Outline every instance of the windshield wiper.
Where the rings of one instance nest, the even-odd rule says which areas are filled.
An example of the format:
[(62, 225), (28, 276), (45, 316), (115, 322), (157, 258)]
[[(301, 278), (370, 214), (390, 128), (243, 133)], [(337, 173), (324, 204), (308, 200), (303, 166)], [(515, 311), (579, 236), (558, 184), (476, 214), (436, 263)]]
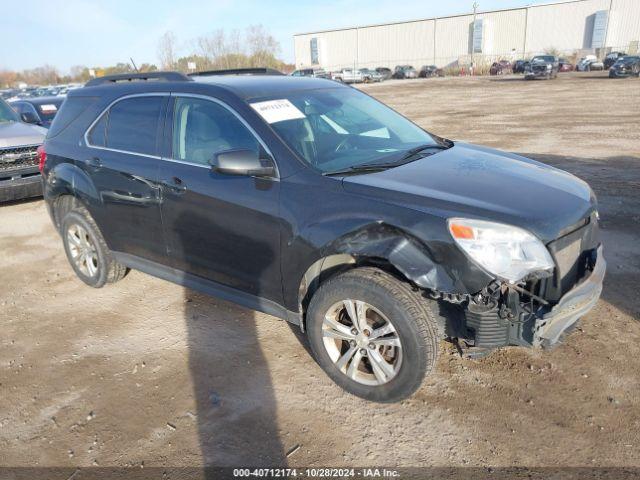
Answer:
[(445, 150), (451, 147), (450, 146), (438, 144), (426, 144), (407, 150), (400, 159), (393, 162), (378, 162), (361, 164), (348, 167), (344, 169), (323, 173), (323, 175), (328, 176), (348, 174), (372, 172), (380, 171), (400, 166), (411, 162), (414, 157), (418, 157), (413, 160), (424, 157), (422, 155), (418, 156), (422, 151), (430, 149), (437, 150)]
[(333, 171), (323, 173), (324, 176), (329, 176), (356, 173), (373, 172), (380, 171), (397, 166), (399, 165), (396, 163), (376, 163), (372, 164), (367, 164), (351, 166), (344, 169)]
[(421, 152), (428, 149), (441, 150), (445, 150), (451, 147), (448, 146), (437, 144), (426, 144), (411, 149), (407, 151), (401, 158), (398, 163), (409, 159)]

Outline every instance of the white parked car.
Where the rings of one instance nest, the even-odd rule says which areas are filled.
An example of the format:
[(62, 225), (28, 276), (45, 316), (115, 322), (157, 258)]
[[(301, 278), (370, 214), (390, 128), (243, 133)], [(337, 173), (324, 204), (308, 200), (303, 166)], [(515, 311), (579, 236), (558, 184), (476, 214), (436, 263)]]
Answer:
[(604, 66), (603, 62), (599, 61), (595, 55), (588, 55), (580, 59), (576, 66), (576, 70), (580, 71), (604, 70)]

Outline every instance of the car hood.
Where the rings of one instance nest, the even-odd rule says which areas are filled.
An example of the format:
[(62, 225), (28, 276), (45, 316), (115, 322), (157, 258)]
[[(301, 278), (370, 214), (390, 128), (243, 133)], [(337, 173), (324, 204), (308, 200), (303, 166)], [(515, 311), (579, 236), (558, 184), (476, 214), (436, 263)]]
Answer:
[(24, 146), (27, 145), (38, 145), (43, 143), (47, 130), (41, 127), (20, 122), (0, 122), (0, 148)]
[(349, 192), (372, 196), (384, 201), (443, 217), (465, 216), (512, 224), (531, 231), (546, 243), (558, 237), (569, 228), (578, 224), (596, 208), (595, 198), (591, 189), (587, 183), (566, 172), (521, 156), (469, 144), (457, 143), (452, 148), (398, 167), (370, 174), (347, 176), (343, 179), (343, 187)]

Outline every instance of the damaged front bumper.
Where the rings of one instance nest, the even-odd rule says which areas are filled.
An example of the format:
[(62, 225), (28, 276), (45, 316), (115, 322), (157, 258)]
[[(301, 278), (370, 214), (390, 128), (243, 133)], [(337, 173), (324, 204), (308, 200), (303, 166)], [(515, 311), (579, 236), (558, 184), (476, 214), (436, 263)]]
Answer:
[(565, 331), (574, 325), (577, 320), (589, 312), (596, 304), (601, 294), (606, 268), (606, 262), (602, 253), (603, 249), (600, 245), (597, 250), (597, 257), (595, 265), (590, 275), (584, 279), (571, 290), (565, 294), (553, 308), (536, 320), (534, 328), (533, 346), (549, 347), (558, 342)]

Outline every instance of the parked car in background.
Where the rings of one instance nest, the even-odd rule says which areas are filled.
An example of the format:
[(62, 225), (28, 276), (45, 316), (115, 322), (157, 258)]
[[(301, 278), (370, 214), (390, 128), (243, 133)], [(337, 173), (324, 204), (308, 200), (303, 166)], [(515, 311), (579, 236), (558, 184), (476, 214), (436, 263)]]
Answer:
[(551, 79), (557, 77), (559, 66), (558, 58), (552, 55), (540, 55), (532, 58), (529, 64), (525, 69), (525, 80), (536, 79)]
[(24, 123), (19, 116), (4, 100), (0, 99), (0, 202), (27, 198), (42, 195), (41, 177), (38, 169), (39, 163), (39, 154), (38, 149), (44, 141), (46, 129), (35, 125)]
[(512, 71), (512, 66), (510, 62), (506, 60), (501, 60), (497, 62), (494, 62), (491, 66), (489, 71), (490, 75), (501, 75)]
[(513, 63), (512, 70), (514, 74), (524, 73), (526, 69), (530, 62), (527, 60), (520, 59), (522, 60), (517, 60)]
[(575, 67), (572, 63), (571, 63), (565, 58), (559, 58), (558, 63), (559, 61), (559, 72), (566, 72), (573, 71)]
[[(146, 82), (134, 74), (91, 80), (83, 92), (70, 93), (46, 140), (43, 151), (42, 174), (46, 204), (72, 269), (83, 283), (95, 288), (119, 281), (132, 268), (287, 320), (307, 335), (312, 353), (326, 374), (350, 393), (377, 402), (399, 401), (415, 392), (436, 367), (442, 338), (459, 338), (458, 346), (479, 353), (508, 345), (550, 347), (599, 301), (606, 265), (598, 235), (598, 201), (587, 183), (561, 170), (515, 154), (447, 139), (431, 134), (363, 92), (326, 80), (263, 75), (250, 80), (229, 75), (201, 81), (173, 72), (160, 72)], [(309, 368), (308, 362), (298, 362), (299, 368)]]
[(9, 103), (20, 116), (24, 122), (34, 124), (48, 128), (53, 120), (64, 100), (64, 96), (57, 96), (55, 97), (36, 97), (17, 100)]
[(302, 69), (294, 70), (290, 75), (294, 77), (304, 77), (325, 78), (330, 78), (329, 74), (323, 69), (317, 68), (308, 68), (306, 69)]
[(331, 73), (331, 78), (338, 81), (345, 83), (361, 83), (365, 81), (365, 77), (362, 71), (357, 69), (346, 68), (341, 70)]
[(626, 56), (618, 59), (609, 70), (609, 78), (624, 78), (632, 76), (640, 77), (640, 56)]
[(389, 68), (383, 67), (379, 67), (374, 70), (380, 74), (381, 74), (383, 80), (386, 80), (392, 78), (393, 73), (391, 69)]
[(611, 52), (605, 56), (603, 63), (603, 67), (604, 69), (608, 69), (612, 67), (619, 59), (625, 56), (625, 54), (621, 52)]
[(595, 55), (588, 55), (580, 59), (576, 66), (576, 70), (581, 72), (590, 71), (599, 71), (604, 70), (604, 66), (603, 62), (599, 61)]
[(376, 82), (380, 82), (384, 80), (383, 75), (375, 70), (366, 68), (363, 68), (359, 70), (362, 73), (363, 77), (363, 81), (368, 83), (371, 82), (371, 83)]
[(427, 78), (436, 76), (440, 77), (444, 76), (444, 71), (435, 65), (426, 65), (421, 67), (418, 76), (421, 78)]
[(10, 98), (15, 97), (19, 92), (19, 90), (15, 89), (6, 89), (4, 90), (0, 90), (0, 98), (6, 100)]
[(418, 74), (415, 69), (415, 68), (409, 65), (400, 65), (395, 67), (392, 77), (396, 79), (410, 79), (417, 78)]

